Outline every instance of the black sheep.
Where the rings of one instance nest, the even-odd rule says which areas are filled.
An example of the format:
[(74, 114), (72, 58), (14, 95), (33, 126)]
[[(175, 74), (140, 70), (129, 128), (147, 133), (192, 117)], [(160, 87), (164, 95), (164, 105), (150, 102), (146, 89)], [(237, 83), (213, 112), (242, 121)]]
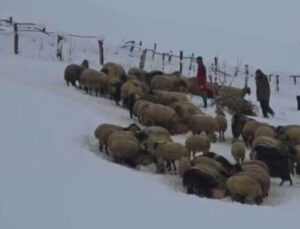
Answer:
[(281, 183), (279, 184), (281, 185), (286, 181), (290, 181), (290, 183), (291, 187), (293, 183), (290, 174), (290, 169), (291, 153), (288, 148), (282, 152), (277, 149), (278, 148), (268, 146), (260, 145), (255, 147), (256, 154), (255, 159), (260, 160), (266, 163), (268, 166), (270, 170), (270, 176), (273, 177), (278, 177), (282, 179)]

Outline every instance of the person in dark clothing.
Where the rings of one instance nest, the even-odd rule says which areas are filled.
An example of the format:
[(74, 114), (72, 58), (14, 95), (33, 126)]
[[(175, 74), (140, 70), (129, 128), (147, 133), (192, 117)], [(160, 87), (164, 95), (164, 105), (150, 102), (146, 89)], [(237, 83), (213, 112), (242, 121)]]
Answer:
[(203, 62), (202, 56), (201, 58), (200, 56), (196, 58), (198, 66), (197, 73), (197, 81), (201, 94), (202, 100), (203, 98), (204, 107), (207, 107), (207, 98), (206, 83), (207, 79), (206, 72), (206, 68)]
[(274, 112), (271, 108), (269, 104), (270, 98), (270, 87), (268, 79), (266, 75), (259, 69), (258, 69), (255, 74), (256, 86), (256, 91), (257, 99), (260, 103), (261, 109), (262, 109), (263, 115), (265, 118), (268, 118), (268, 114), (270, 114), (273, 116), (274, 116)]

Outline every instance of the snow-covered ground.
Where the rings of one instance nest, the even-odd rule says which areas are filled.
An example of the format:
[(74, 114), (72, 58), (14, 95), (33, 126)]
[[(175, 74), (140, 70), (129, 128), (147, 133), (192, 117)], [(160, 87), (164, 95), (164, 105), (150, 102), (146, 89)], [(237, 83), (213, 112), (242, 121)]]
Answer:
[[(126, 126), (132, 122), (127, 111), (107, 99), (87, 95), (83, 92), (71, 87), (67, 87), (63, 79), (63, 72), (68, 62), (78, 62), (85, 58), (89, 59), (93, 67), (99, 68), (98, 61), (97, 44), (93, 41), (88, 43), (77, 40), (67, 41), (64, 64), (55, 59), (55, 38), (38, 35), (21, 34), (20, 56), (12, 56), (12, 33), (0, 33), (0, 183), (0, 228), (6, 229), (109, 228), (190, 228), (201, 227), (218, 228), (222, 227), (241, 228), (268, 228), (299, 227), (298, 213), (300, 209), (300, 177), (293, 177), (294, 186), (290, 187), (287, 183), (280, 187), (278, 179), (272, 179), (272, 186), (268, 197), (260, 207), (233, 203), (227, 199), (221, 200), (213, 200), (186, 195), (178, 176), (153, 174), (150, 169), (135, 171), (110, 162), (108, 158), (98, 153), (97, 142), (93, 135), (97, 125), (106, 122), (114, 123)], [(244, 28), (237, 34), (240, 27), (235, 23), (227, 30), (224, 25), (235, 18), (229, 11), (216, 11), (221, 18), (230, 13), (231, 19), (226, 18), (221, 24), (224, 29), (206, 27), (206, 22), (201, 20), (200, 27), (206, 29), (204, 35), (196, 32), (198, 27), (191, 15), (181, 22), (174, 16), (163, 15), (161, 9), (152, 14), (155, 9), (151, 4), (142, 5), (139, 1), (132, 1), (134, 8), (111, 0), (107, 1), (88, 0), (84, 2), (74, 0), (72, 7), (68, 8), (69, 1), (3, 0), (0, 10), (0, 18), (13, 15), (16, 20), (43, 23), (52, 30), (58, 29), (62, 31), (83, 34), (100, 35), (92, 33), (97, 24), (110, 41), (106, 47), (107, 59), (122, 63), (126, 69), (138, 64), (140, 54), (138, 50), (132, 57), (128, 57), (128, 50), (119, 49), (120, 38), (143, 40), (149, 48), (156, 40), (161, 48), (167, 50), (184, 46), (190, 52), (194, 51), (196, 40), (202, 37), (203, 41), (199, 46), (199, 50), (207, 60), (219, 54), (227, 61), (227, 71), (232, 72), (237, 57), (244, 58), (244, 62), (256, 67), (266, 67), (269, 71), (296, 72), (300, 70), (296, 58), (300, 53), (287, 41), (286, 37), (273, 34), (258, 36)], [(285, 77), (280, 77), (280, 91), (276, 92), (274, 79), (271, 83), (272, 90), (271, 105), (276, 114), (274, 118), (267, 119), (257, 118), (275, 125), (300, 124), (300, 117), (296, 102), (296, 95), (300, 95), (300, 84), (294, 85), (292, 79)], [(230, 153), (231, 132), (228, 128), (226, 142), (213, 144), (212, 150), (232, 160)], [(161, 58), (152, 62), (150, 56), (146, 69), (162, 68)], [(222, 8), (241, 14), (241, 8), (234, 9), (235, 0), (231, 0)], [(248, 98), (256, 104), (254, 80), (250, 77), (249, 84), (253, 93)], [(243, 74), (233, 79), (233, 85), (242, 86), (244, 82)], [(178, 61), (166, 66), (165, 71), (178, 70)], [(184, 142), (188, 134), (173, 137), (175, 141)], [(202, 100), (195, 96), (190, 97), (196, 105), (202, 106)], [(180, 23), (184, 24), (184, 32), (179, 35), (176, 29)], [(188, 61), (184, 65), (184, 73), (194, 75), (193, 71), (187, 72)], [(270, 9), (262, 3), (258, 18), (262, 17), (262, 9)], [(272, 8), (280, 10), (282, 5), (274, 2)], [(207, 20), (214, 26), (219, 23), (217, 19)], [(213, 115), (214, 107), (209, 107), (205, 111)], [(170, 4), (160, 1), (163, 9)], [(275, 14), (279, 21), (284, 14)], [(296, 2), (290, 0), (290, 7), (295, 6)], [(293, 22), (294, 16), (283, 22)], [(197, 2), (190, 0), (190, 7)], [(246, 44), (245, 49), (241, 49), (241, 44)], [(281, 31), (290, 32), (287, 27)], [(210, 2), (210, 10), (215, 5)], [(227, 114), (228, 122), (232, 118)], [(173, 14), (178, 14), (175, 7)], [(262, 33), (263, 25), (258, 31)], [(187, 34), (190, 39), (181, 34)], [(159, 4), (157, 0), (152, 4)]]
[[(0, 173), (1, 186), (0, 193), (0, 228), (8, 229), (25, 228), (121, 228), (151, 228), (156, 227), (169, 228), (198, 227), (203, 225), (215, 228), (226, 225), (236, 228), (243, 224), (243, 228), (263, 227), (281, 228), (286, 225), (299, 226), (297, 216), (300, 209), (300, 179), (294, 177), (295, 185), (291, 188), (287, 184), (282, 187), (278, 187), (279, 180), (273, 179), (270, 194), (261, 207), (241, 205), (227, 200), (221, 201), (204, 199), (184, 194), (180, 179), (176, 176), (156, 175), (149, 172), (139, 172), (109, 162), (102, 156), (97, 155), (97, 143), (93, 136), (93, 131), (99, 123), (110, 122), (126, 125), (132, 122), (129, 118), (128, 112), (106, 99), (89, 96), (72, 87), (66, 87), (62, 74), (65, 64), (55, 62), (18, 57), (0, 53), (1, 66), (0, 73), (0, 114), (1, 138)], [(279, 94), (273, 93), (272, 105), (278, 116), (269, 120), (273, 123), (299, 123), (299, 114), (296, 110), (295, 95), (300, 86), (294, 87), (291, 81), (285, 81)], [(230, 131), (226, 131), (227, 143), (219, 143), (213, 146), (213, 150), (231, 159), (229, 152)], [(185, 136), (175, 136), (176, 141), (184, 141)], [(201, 106), (201, 101), (194, 97), (193, 101)], [(206, 111), (211, 114), (214, 110), (210, 108)]]

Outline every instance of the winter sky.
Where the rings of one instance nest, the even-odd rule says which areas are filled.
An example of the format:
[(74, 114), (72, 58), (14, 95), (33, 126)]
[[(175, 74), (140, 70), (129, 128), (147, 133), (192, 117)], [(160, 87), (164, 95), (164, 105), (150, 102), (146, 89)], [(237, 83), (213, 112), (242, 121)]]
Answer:
[[(77, 0), (70, 1), (66, 0), (29, 0), (25, 1), (15, 0), (1, 0), (0, 17), (14, 15), (18, 20), (39, 22), (47, 25), (50, 30), (57, 30), (78, 33), (104, 36), (111, 41), (119, 41), (123, 39), (143, 40), (148, 47), (157, 41), (159, 48), (167, 50), (173, 49), (177, 53), (181, 48), (187, 53), (196, 52), (210, 58), (214, 56), (222, 56), (232, 62), (241, 57), (250, 64), (270, 70), (275, 70), (289, 72), (300, 72), (298, 61), (300, 54), (300, 32), (298, 24), (300, 20), (299, 10), (300, 2), (296, 0), (225, 0), (187, 0), (183, 1), (173, 0)], [(73, 12), (73, 16), (65, 16), (66, 11)], [(31, 8), (36, 8), (35, 12)]]

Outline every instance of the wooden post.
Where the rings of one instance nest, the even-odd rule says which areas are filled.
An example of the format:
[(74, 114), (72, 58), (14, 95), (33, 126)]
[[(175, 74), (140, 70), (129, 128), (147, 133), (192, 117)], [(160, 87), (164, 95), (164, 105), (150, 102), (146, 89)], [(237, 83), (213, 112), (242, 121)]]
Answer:
[(249, 68), (247, 64), (245, 66), (245, 87), (249, 86), (248, 85), (249, 72)]
[(9, 17), (9, 24), (12, 25), (13, 25), (13, 17)]
[(62, 61), (62, 57), (63, 41), (63, 36), (59, 35), (57, 35), (57, 51), (56, 55), (59, 60)]
[(180, 51), (180, 56), (179, 54), (180, 59), (180, 63), (179, 70), (180, 74), (182, 74), (183, 66), (183, 61), (182, 63), (183, 59), (183, 51)]
[(100, 40), (98, 40), (99, 50), (99, 61), (100, 65), (103, 65), (104, 63), (104, 51), (103, 44), (103, 40), (98, 39)]
[(154, 43), (154, 47), (153, 51), (152, 60), (154, 60), (157, 47), (157, 45), (158, 44)]
[(297, 78), (295, 74), (294, 79), (294, 85), (298, 84), (297, 83)]
[(194, 60), (194, 53), (192, 53), (190, 60), (189, 71), (193, 70), (192, 69), (192, 65)]
[(276, 90), (279, 91), (279, 75), (276, 75)]
[(218, 61), (217, 57), (214, 57), (214, 71), (215, 77), (214, 82), (217, 83), (218, 68)]
[(162, 56), (162, 71), (164, 71), (165, 63), (165, 59), (166, 53), (163, 53)]
[(269, 74), (268, 76), (269, 80), (270, 82), (272, 78), (272, 74)]
[(135, 41), (130, 42), (132, 43), (132, 46), (131, 46), (130, 50), (131, 56), (134, 49)]
[(170, 64), (172, 60), (172, 56), (173, 54), (172, 50), (170, 50), (168, 58), (168, 63)]
[(147, 49), (144, 49), (142, 52), (140, 59), (139, 68), (143, 70), (145, 66), (146, 57), (147, 51)]
[(19, 54), (19, 43), (18, 28), (18, 24), (16, 23), (12, 24), (14, 25), (14, 54), (17, 54), (15, 55)]
[(139, 43), (140, 53), (142, 50), (142, 41), (140, 41)]

